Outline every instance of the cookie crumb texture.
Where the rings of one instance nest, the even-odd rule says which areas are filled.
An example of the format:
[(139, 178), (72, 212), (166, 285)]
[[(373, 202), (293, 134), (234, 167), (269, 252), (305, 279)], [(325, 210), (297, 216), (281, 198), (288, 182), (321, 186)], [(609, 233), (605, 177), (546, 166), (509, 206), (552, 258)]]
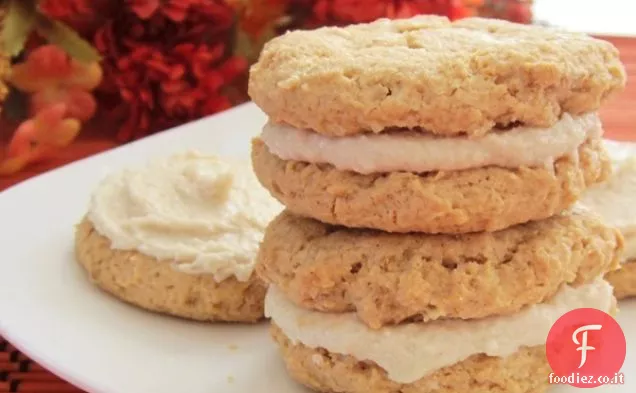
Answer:
[(548, 301), (564, 284), (581, 285), (618, 267), (623, 241), (619, 231), (605, 226), (596, 218), (583, 213), (564, 213), (542, 221), (514, 227), (504, 231), (457, 236), (413, 234), (390, 234), (377, 231), (348, 229), (329, 225), (283, 212), (267, 228), (257, 260), (257, 272), (264, 280), (277, 286), (292, 301), (302, 307), (319, 311), (337, 313), (355, 311), (360, 319), (370, 327), (375, 328), (407, 321), (424, 321), (442, 318), (459, 318), (468, 319), (513, 314), (525, 306)]
[(507, 358), (491, 357), (484, 355), (475, 355), (454, 365), (446, 367), (411, 384), (401, 384), (390, 380), (384, 370), (372, 362), (360, 361), (350, 356), (331, 353), (323, 349), (313, 349), (299, 343), (293, 344), (274, 323), (271, 334), (279, 345), (288, 371), (294, 379), (306, 386), (320, 392), (339, 393), (505, 393), (544, 393), (548, 387), (548, 377), (550, 370), (545, 353), (545, 345), (521, 349)]
[(519, 122), (530, 126), (549, 127), (565, 112), (575, 115), (597, 110), (606, 99), (624, 88), (626, 75), (617, 50), (611, 43), (580, 34), (536, 26), (520, 25), (498, 20), (471, 18), (451, 22), (445, 17), (420, 16), (410, 19), (390, 21), (386, 19), (345, 28), (327, 27), (311, 31), (294, 31), (269, 41), (250, 73), (249, 93), (254, 102), (276, 122), (313, 130), (326, 135), (340, 136), (368, 132), (380, 132), (393, 127), (420, 128), (437, 135), (484, 135), (496, 126)]
[(406, 172), (396, 172), (364, 175), (349, 171), (341, 171), (328, 164), (316, 164), (283, 160), (272, 154), (259, 138), (252, 142), (252, 159), (254, 171), (262, 185), (292, 212), (331, 224), (357, 228), (371, 228), (392, 232), (417, 232), (458, 234), (462, 233), (499, 230), (528, 221), (545, 219), (572, 206), (588, 186), (605, 180), (611, 172), (611, 165), (601, 140), (591, 140), (580, 146), (576, 153), (557, 159), (551, 167), (514, 169), (491, 167), (448, 172), (436, 172), (421, 174)]
[(636, 297), (636, 260), (634, 260), (623, 263), (620, 269), (607, 273), (605, 278), (614, 288), (614, 294), (617, 299), (624, 299), (632, 297)]
[(174, 270), (169, 262), (163, 262), (135, 251), (113, 250), (110, 246), (110, 240), (98, 233), (88, 219), (84, 219), (76, 228), (75, 251), (78, 262), (84, 267), (93, 283), (107, 292), (124, 301), (148, 310), (189, 319), (204, 321), (257, 322), (263, 318), (263, 306), (266, 286), (254, 273), (248, 282), (241, 282), (233, 278), (217, 283), (211, 275), (191, 275)]

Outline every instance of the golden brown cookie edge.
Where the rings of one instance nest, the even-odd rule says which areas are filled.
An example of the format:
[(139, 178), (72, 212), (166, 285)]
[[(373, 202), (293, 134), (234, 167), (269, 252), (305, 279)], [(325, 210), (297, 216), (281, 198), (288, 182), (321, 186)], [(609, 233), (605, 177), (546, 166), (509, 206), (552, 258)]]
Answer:
[[(296, 31), (274, 39), (267, 44), (250, 71), (249, 96), (275, 123), (283, 123), (333, 136), (351, 135), (366, 132), (379, 132), (396, 127), (423, 129), (438, 135), (483, 135), (497, 126), (520, 122), (529, 126), (548, 127), (554, 124), (563, 113), (581, 114), (598, 110), (604, 102), (624, 89), (626, 76), (617, 48), (609, 42), (578, 33), (559, 31), (551, 34), (544, 27), (512, 25), (502, 21), (466, 19), (451, 23), (444, 17), (420, 16), (411, 20), (379, 21), (366, 25), (353, 25), (344, 29), (324, 28), (313, 31)], [(338, 50), (333, 48), (334, 42), (347, 41), (371, 41), (369, 34), (377, 34), (380, 42), (382, 33), (400, 30), (406, 38), (395, 45), (407, 45), (417, 28), (434, 29), (455, 26), (483, 33), (498, 31), (509, 35), (511, 29), (526, 39), (523, 45), (508, 46), (507, 52), (485, 48), (477, 56), (472, 54), (473, 50), (456, 51), (452, 59), (442, 63), (443, 56), (420, 55), (411, 49), (372, 59), (372, 65), (361, 64), (365, 56), (350, 53), (354, 44), (346, 44)], [(568, 44), (552, 43), (545, 36), (568, 35)], [(447, 51), (446, 45), (439, 45), (441, 51)], [(462, 78), (461, 86), (456, 85), (458, 78)]]
[(277, 287), (293, 302), (301, 307), (324, 312), (356, 312), (359, 319), (373, 329), (408, 321), (447, 318), (475, 319), (495, 315), (511, 315), (526, 306), (547, 301), (564, 285), (582, 285), (617, 268), (623, 247), (623, 238), (618, 230), (606, 227), (598, 218), (586, 211), (564, 213), (546, 220), (517, 226), (499, 232), (462, 235), (391, 234), (372, 230), (349, 229), (326, 224), (284, 211), (267, 227), (257, 258), (256, 273), (265, 281)]
[(590, 140), (580, 146), (577, 153), (558, 158), (552, 167), (511, 169), (495, 167), (480, 168), (461, 171), (422, 174), (399, 172), (363, 175), (349, 171), (341, 171), (328, 164), (317, 164), (283, 160), (272, 154), (262, 140), (255, 138), (252, 142), (252, 163), (254, 171), (261, 184), (279, 201), (292, 212), (331, 224), (356, 228), (372, 228), (390, 232), (413, 232), (458, 234), (472, 232), (495, 231), (528, 221), (545, 219), (572, 206), (588, 186), (604, 181), (611, 173), (611, 164), (601, 139)]
[(294, 380), (310, 388), (320, 392), (363, 393), (450, 393), (460, 392), (483, 393), (498, 393), (504, 391), (511, 393), (542, 393), (547, 389), (550, 370), (545, 353), (545, 346), (525, 347), (506, 358), (490, 357), (483, 355), (475, 355), (454, 365), (443, 368), (410, 384), (400, 384), (389, 379), (385, 370), (371, 362), (358, 360), (351, 356), (331, 353), (323, 349), (312, 349), (300, 343), (292, 343), (273, 322), (271, 332), (280, 350), (288, 372)]
[(631, 260), (622, 264), (621, 268), (607, 273), (605, 278), (614, 288), (615, 297), (620, 300), (631, 298), (636, 296), (636, 260)]
[(254, 323), (263, 319), (263, 307), (266, 285), (255, 274), (246, 282), (241, 282), (232, 277), (219, 283), (215, 281), (212, 275), (194, 275), (176, 271), (168, 261), (160, 261), (138, 252), (112, 249), (108, 238), (99, 233), (85, 216), (75, 229), (75, 254), (77, 262), (83, 267), (92, 283), (104, 291), (125, 302), (150, 311), (198, 321), (238, 322)]

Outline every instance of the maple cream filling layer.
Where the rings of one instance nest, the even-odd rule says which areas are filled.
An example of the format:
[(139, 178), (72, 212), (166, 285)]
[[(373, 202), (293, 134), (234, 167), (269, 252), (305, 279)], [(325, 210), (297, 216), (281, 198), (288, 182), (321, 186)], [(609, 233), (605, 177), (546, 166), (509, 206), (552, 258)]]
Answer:
[(607, 181), (588, 188), (579, 202), (601, 216), (607, 224), (620, 230), (624, 238), (625, 246), (623, 254), (623, 262), (634, 262), (636, 258), (636, 143), (611, 141), (606, 140), (605, 145), (613, 165), (613, 173)]
[(544, 345), (551, 326), (565, 313), (577, 308), (594, 308), (607, 312), (615, 306), (612, 287), (606, 282), (599, 278), (592, 282), (578, 287), (564, 286), (551, 301), (531, 306), (514, 315), (493, 317), (477, 320), (441, 320), (425, 323), (412, 323), (372, 330), (358, 320), (354, 313), (328, 314), (300, 308), (287, 299), (281, 291), (271, 285), (265, 300), (265, 312), (293, 343), (300, 343), (312, 348), (323, 348), (333, 353), (350, 355), (361, 361), (372, 361), (385, 370), (389, 378), (400, 383), (412, 383), (441, 368), (455, 364), (475, 354), (503, 357), (511, 355), (524, 346)]
[(176, 270), (190, 274), (211, 274), (218, 283), (233, 276), (239, 281), (248, 281), (252, 275), (257, 251), (267, 224), (282, 210), (282, 206), (261, 187), (251, 169), (249, 162), (227, 160), (194, 152), (187, 152), (150, 162), (142, 167), (115, 172), (103, 179), (93, 193), (89, 208), (88, 217), (97, 231), (110, 240), (112, 249), (134, 250), (163, 262), (171, 263)]
[(523, 167), (536, 167), (550, 165), (558, 158), (574, 152), (588, 139), (602, 136), (603, 130), (598, 114), (591, 113), (580, 116), (563, 115), (559, 122), (549, 128), (516, 127), (510, 130), (492, 132), (480, 138), (460, 137), (440, 137), (414, 132), (398, 132), (340, 137), (331, 137), (281, 124), (267, 123), (262, 131), (261, 138), (271, 152), (281, 159), (330, 164), (340, 170), (349, 170), (363, 174), (383, 172), (402, 171), (416, 172), (449, 171), (495, 166), (512, 168)]

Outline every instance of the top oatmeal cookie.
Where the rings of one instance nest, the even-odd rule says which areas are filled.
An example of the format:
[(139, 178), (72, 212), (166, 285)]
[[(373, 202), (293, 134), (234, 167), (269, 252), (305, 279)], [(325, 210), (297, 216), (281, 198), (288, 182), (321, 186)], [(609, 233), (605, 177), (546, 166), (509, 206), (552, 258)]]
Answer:
[(597, 110), (601, 103), (624, 88), (626, 77), (617, 49), (611, 43), (581, 34), (544, 27), (521, 25), (499, 20), (472, 18), (451, 22), (445, 17), (419, 16), (413, 18), (393, 21), (382, 19), (375, 22), (342, 28), (330, 27), (309, 31), (294, 31), (272, 40), (265, 47), (250, 73), (249, 93), (255, 103), (269, 115), (272, 121), (313, 130), (325, 135), (340, 136), (398, 128), (422, 129), (438, 135), (483, 135), (495, 127), (521, 123), (531, 126), (548, 127), (555, 123), (563, 112), (578, 114)]

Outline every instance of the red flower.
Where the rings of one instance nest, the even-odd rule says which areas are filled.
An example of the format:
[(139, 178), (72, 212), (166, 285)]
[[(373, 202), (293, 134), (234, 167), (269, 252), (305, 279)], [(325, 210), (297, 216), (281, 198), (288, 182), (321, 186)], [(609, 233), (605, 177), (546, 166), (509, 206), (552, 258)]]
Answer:
[(387, 7), (393, 1), (387, 0), (372, 1), (364, 0), (342, 0), (338, 1), (322, 0), (318, 0), (313, 8), (317, 21), (322, 22), (326, 22), (330, 20), (353, 23), (358, 23), (371, 21), (386, 15)]
[(381, 18), (405, 18), (420, 14), (434, 14), (446, 16), (453, 20), (469, 15), (461, 0), (316, 0), (313, 5), (313, 14), (309, 21), (309, 26), (334, 25), (342, 25), (369, 22)]
[(92, 14), (92, 8), (91, 6), (92, 0), (41, 0), (39, 4), (40, 9), (50, 17), (58, 19), (66, 19), (74, 17), (78, 15)]
[(412, 15), (421, 14), (431, 14), (447, 16), (449, 19), (454, 20), (469, 16), (469, 12), (463, 0), (414, 0), (409, 2), (413, 11)]
[(89, 37), (93, 35), (96, 29), (104, 23), (107, 18), (115, 12), (121, 6), (112, 0), (40, 0), (39, 5), (40, 10), (45, 14), (54, 19), (60, 20), (67, 24), (82, 36)]
[[(95, 45), (104, 57), (105, 82), (102, 86), (103, 104), (124, 117), (125, 121), (118, 134), (120, 140), (127, 140), (193, 120), (230, 107), (231, 103), (222, 92), (236, 77), (245, 73), (247, 67), (246, 60), (229, 56), (226, 44), (230, 41), (233, 18), (232, 10), (221, 1), (207, 0), (203, 1), (171, 0), (159, 4), (150, 15), (142, 8), (153, 0), (137, 0), (131, 5), (133, 12), (125, 12), (110, 21), (97, 32), (95, 39)], [(173, 8), (177, 3), (181, 6), (188, 4), (182, 21), (176, 24), (174, 11), (164, 12), (171, 3)]]
[(126, 0), (127, 4), (138, 17), (142, 19), (147, 19), (154, 15), (158, 11), (171, 20), (177, 22), (183, 21), (186, 17), (191, 6), (192, 7), (198, 5), (203, 1), (199, 0), (132, 0)]

